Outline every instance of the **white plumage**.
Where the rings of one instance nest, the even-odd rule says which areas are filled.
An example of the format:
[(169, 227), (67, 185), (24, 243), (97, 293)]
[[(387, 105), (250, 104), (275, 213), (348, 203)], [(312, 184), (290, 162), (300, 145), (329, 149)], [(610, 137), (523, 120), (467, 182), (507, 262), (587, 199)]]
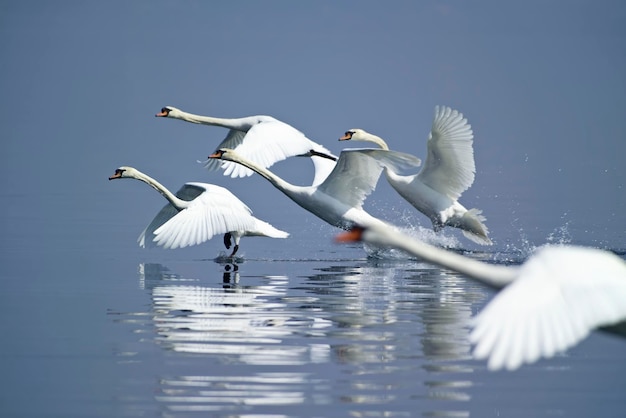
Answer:
[[(224, 127), (229, 129), (228, 134), (216, 149), (226, 148), (235, 150), (243, 157), (264, 168), (268, 168), (277, 162), (293, 156), (309, 156), (322, 154), (328, 156), (328, 163), (316, 165), (316, 175), (313, 184), (319, 184), (333, 169), (332, 160), (336, 160), (329, 150), (317, 143), (307, 138), (304, 134), (288, 124), (269, 116), (262, 115), (230, 119), (196, 115), (181, 110), (171, 106), (166, 106), (155, 116), (174, 118), (193, 123)], [(224, 169), (224, 175), (234, 177), (244, 177), (252, 175), (253, 171), (241, 165), (232, 162), (210, 159), (205, 162), (205, 167), (210, 170)]]
[(547, 358), (576, 344), (596, 328), (626, 320), (626, 265), (623, 260), (611, 253), (597, 249), (568, 246), (545, 246), (538, 249), (519, 269), (515, 281), (503, 289), (474, 319), (474, 328), (469, 338), (476, 346), (474, 352), (475, 358), (488, 359), (489, 369), (515, 369), (525, 363), (532, 363), (541, 358)]
[(235, 255), (239, 247), (240, 237), (245, 236), (260, 236), (276, 238), (286, 238), (288, 234), (253, 216), (250, 208), (225, 188), (211, 184), (194, 182), (186, 183), (175, 195), (154, 179), (132, 167), (122, 166), (108, 179), (131, 178), (143, 181), (161, 193), (169, 202), (159, 212), (138, 238), (139, 245), (147, 248), (156, 244), (165, 248), (180, 248), (203, 243), (218, 234), (224, 234), (224, 244), (229, 249), (231, 244), (231, 239), (235, 242), (231, 256)]
[[(391, 170), (385, 170), (386, 179), (396, 191), (412, 205), (430, 219), (436, 232), (445, 226), (460, 228), (466, 237), (479, 244), (490, 245), (491, 241), (488, 237), (488, 229), (484, 224), (485, 218), (478, 209), (467, 209), (457, 201), (462, 193), (470, 187), (474, 181), (475, 167), (473, 152), (473, 133), (470, 125), (461, 113), (448, 107), (436, 107), (431, 130), (427, 143), (427, 157), (421, 170), (416, 175), (402, 176)], [(387, 143), (382, 139), (361, 129), (351, 129), (339, 140), (356, 140), (372, 142), (384, 149), (389, 149)]]
[(362, 240), (373, 244), (398, 248), (425, 260), (467, 275), (496, 288), (506, 287), (473, 319), (473, 329), (470, 335), (471, 342), (475, 344), (474, 356), (479, 359), (487, 359), (489, 370), (505, 369), (513, 370), (525, 363), (531, 363), (541, 358), (548, 358), (575, 345), (587, 336), (591, 330), (602, 327), (614, 327), (609, 330), (625, 336), (626, 328), (626, 262), (610, 252), (595, 249), (571, 246), (545, 246), (540, 248), (521, 266), (498, 266), (485, 263), (423, 243), (392, 229), (372, 226), (365, 228), (356, 228), (337, 237), (338, 242), (350, 242)]
[(387, 150), (369, 149), (348, 149), (342, 151), (333, 170), (321, 184), (309, 186), (297, 186), (287, 182), (270, 171), (248, 160), (231, 149), (221, 149), (210, 157), (238, 163), (258, 173), (300, 206), (332, 225), (342, 228), (350, 227), (354, 223), (368, 225), (374, 224), (389, 225), (372, 216), (361, 207), (365, 199), (374, 189), (384, 165), (399, 170), (405, 167), (414, 167), (420, 165), (420, 160), (411, 155)]

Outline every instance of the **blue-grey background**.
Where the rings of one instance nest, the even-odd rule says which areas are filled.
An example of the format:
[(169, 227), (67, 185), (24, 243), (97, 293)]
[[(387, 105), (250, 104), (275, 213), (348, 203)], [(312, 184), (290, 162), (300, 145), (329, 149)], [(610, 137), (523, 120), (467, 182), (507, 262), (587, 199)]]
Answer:
[[(290, 240), (242, 240), (243, 257), (264, 260), (361, 260), (365, 253), (357, 247), (337, 247), (331, 242), (335, 230), (288, 200), (259, 176), (235, 180), (204, 171), (196, 162), (211, 153), (227, 131), (153, 117), (161, 107), (169, 104), (194, 113), (224, 117), (268, 114), (287, 122), (337, 153), (345, 144), (336, 141), (347, 128), (361, 127), (386, 139), (392, 148), (424, 157), (434, 106), (442, 103), (462, 111), (472, 125), (475, 136), (476, 181), (460, 200), (465, 206), (483, 209), (495, 245), (490, 254), (526, 251), (546, 242), (564, 242), (617, 250), (626, 248), (626, 117), (626, 6), (620, 1), (562, 1), (513, 2), (397, 1), (241, 1), (219, 2), (185, 1), (42, 1), (0, 2), (0, 197), (0, 257), (3, 288), (0, 297), (5, 385), (2, 403), (13, 416), (42, 415), (37, 406), (52, 402), (65, 384), (83, 395), (93, 383), (93, 394), (118, 383), (107, 358), (125, 331), (111, 324), (110, 310), (142, 311), (134, 306), (138, 263), (151, 262), (179, 266), (179, 272), (214, 283), (202, 274), (221, 274), (220, 267), (210, 261), (221, 249), (220, 239), (198, 247), (172, 251), (143, 251), (136, 246), (136, 237), (164, 202), (161, 196), (139, 182), (106, 181), (119, 165), (133, 165), (175, 190), (186, 181), (202, 181), (225, 185), (249, 205), (259, 217), (292, 234)], [(383, 179), (365, 205), (373, 214), (403, 225), (429, 227), (429, 222), (396, 195)], [(306, 184), (313, 173), (310, 165), (291, 161), (276, 165), (276, 172), (295, 183)], [(277, 261), (248, 274), (286, 274), (291, 280), (307, 274), (307, 265)], [(67, 398), (62, 396), (50, 413), (67, 417)], [(454, 231), (447, 232), (463, 248), (481, 250)], [(88, 408), (93, 400), (76, 394), (78, 404)]]

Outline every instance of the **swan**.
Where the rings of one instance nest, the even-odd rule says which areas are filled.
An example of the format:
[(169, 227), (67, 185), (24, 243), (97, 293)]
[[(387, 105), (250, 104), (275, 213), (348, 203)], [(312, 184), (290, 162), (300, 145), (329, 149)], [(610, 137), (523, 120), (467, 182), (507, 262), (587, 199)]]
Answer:
[[(265, 168), (269, 168), (275, 163), (293, 156), (318, 156), (322, 158), (315, 161), (315, 172), (314, 185), (320, 184), (334, 168), (334, 162), (337, 158), (327, 149), (321, 145), (307, 138), (304, 134), (288, 124), (269, 116), (261, 115), (229, 119), (197, 115), (183, 111), (172, 106), (165, 106), (154, 116), (177, 119), (193, 123), (228, 128), (229, 132), (223, 141), (219, 144), (217, 149), (224, 148), (234, 149), (241, 155), (253, 162)], [(250, 176), (254, 172), (243, 166), (233, 163), (209, 159), (205, 163), (205, 167), (210, 170), (224, 169), (224, 175), (234, 178)]]
[[(467, 238), (479, 244), (486, 245), (493, 244), (488, 235), (488, 229), (483, 223), (486, 219), (478, 209), (467, 210), (458, 200), (462, 193), (471, 186), (474, 180), (475, 166), (472, 147), (473, 137), (471, 126), (461, 113), (448, 107), (437, 106), (427, 144), (427, 155), (425, 163), (418, 174), (407, 176), (402, 176), (388, 169), (384, 170), (388, 182), (402, 197), (431, 220), (434, 230), (438, 231), (447, 226), (459, 228)], [(361, 129), (350, 129), (339, 140), (353, 140), (373, 142), (383, 149), (390, 149), (384, 140)]]
[[(259, 236), (275, 238), (286, 238), (290, 235), (253, 216), (251, 211), (246, 205), (227, 189), (212, 184), (193, 182), (185, 183), (175, 195), (156, 180), (132, 167), (123, 166), (118, 168), (108, 180), (131, 178), (147, 183), (165, 197), (169, 203), (164, 206), (138, 238), (138, 242), (141, 247), (152, 246), (153, 242), (165, 248), (182, 248), (187, 246), (200, 244), (210, 239), (215, 235), (224, 233), (224, 244), (228, 250), (234, 241), (231, 257), (235, 256), (239, 248), (240, 238), (244, 236)], [(153, 238), (146, 241), (146, 236)]]
[(358, 226), (337, 236), (336, 242), (350, 242), (363, 241), (376, 245), (395, 247), (424, 260), (461, 273), (497, 289), (503, 288), (483, 310), (473, 319), (470, 340), (475, 346), (473, 353), (476, 359), (488, 359), (488, 369), (493, 370), (505, 369), (513, 370), (525, 363), (531, 364), (542, 357), (548, 358), (575, 345), (582, 340), (596, 327), (626, 337), (626, 263), (616, 255), (607, 251), (587, 247), (546, 245), (540, 248), (520, 266), (498, 266), (485, 263), (415, 240), (400, 232), (386, 228)]
[(383, 166), (390, 166), (397, 170), (407, 167), (414, 167), (420, 165), (420, 159), (411, 155), (393, 151), (373, 149), (346, 149), (341, 152), (333, 170), (321, 184), (309, 186), (298, 186), (287, 182), (267, 169), (256, 164), (240, 155), (235, 150), (223, 148), (208, 157), (224, 160), (240, 164), (256, 172), (267, 180), (275, 187), (300, 206), (331, 225), (341, 228), (348, 228), (354, 224), (392, 226), (368, 213), (362, 208), (365, 198), (374, 190)]

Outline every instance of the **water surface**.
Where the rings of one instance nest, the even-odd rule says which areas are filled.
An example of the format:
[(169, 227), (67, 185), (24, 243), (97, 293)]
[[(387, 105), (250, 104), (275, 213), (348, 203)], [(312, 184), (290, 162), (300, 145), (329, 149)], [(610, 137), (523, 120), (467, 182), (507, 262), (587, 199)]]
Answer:
[[(472, 360), (468, 336), (468, 321), (491, 297), (494, 292), (463, 276), (396, 253), (386, 252), (370, 258), (361, 245), (335, 246), (330, 242), (334, 229), (311, 222), (287, 242), (258, 239), (242, 240), (242, 258), (230, 263), (219, 259), (221, 240), (214, 240), (202, 247), (173, 251), (144, 251), (116, 238), (143, 226), (128, 226), (125, 221), (93, 222), (88, 214), (74, 222), (91, 226), (64, 231), (60, 224), (47, 224), (45, 233), (59, 239), (36, 242), (32, 236), (20, 236), (20, 227), (7, 225), (11, 245), (5, 244), (1, 269), (4, 278), (1, 363), (5, 380), (0, 397), (4, 416), (308, 416), (513, 416), (617, 417), (623, 412), (626, 364), (625, 342), (597, 332), (568, 352), (512, 372), (488, 372), (484, 362)], [(526, 257), (522, 244), (515, 252), (502, 248), (485, 251), (456, 249), (472, 257), (497, 262), (517, 263)], [(453, 234), (444, 235), (439, 241), (464, 246)], [(415, 234), (433, 237), (417, 228)]]

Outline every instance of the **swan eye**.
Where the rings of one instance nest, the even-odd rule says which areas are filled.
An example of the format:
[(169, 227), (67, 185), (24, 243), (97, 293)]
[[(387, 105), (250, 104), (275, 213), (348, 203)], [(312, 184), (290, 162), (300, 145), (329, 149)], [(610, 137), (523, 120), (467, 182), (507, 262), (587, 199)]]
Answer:
[(120, 175), (121, 176), (125, 170), (123, 169), (116, 169), (115, 172), (116, 175)]
[(170, 111), (171, 110), (165, 107), (164, 106), (161, 110), (161, 112), (168, 114)]

